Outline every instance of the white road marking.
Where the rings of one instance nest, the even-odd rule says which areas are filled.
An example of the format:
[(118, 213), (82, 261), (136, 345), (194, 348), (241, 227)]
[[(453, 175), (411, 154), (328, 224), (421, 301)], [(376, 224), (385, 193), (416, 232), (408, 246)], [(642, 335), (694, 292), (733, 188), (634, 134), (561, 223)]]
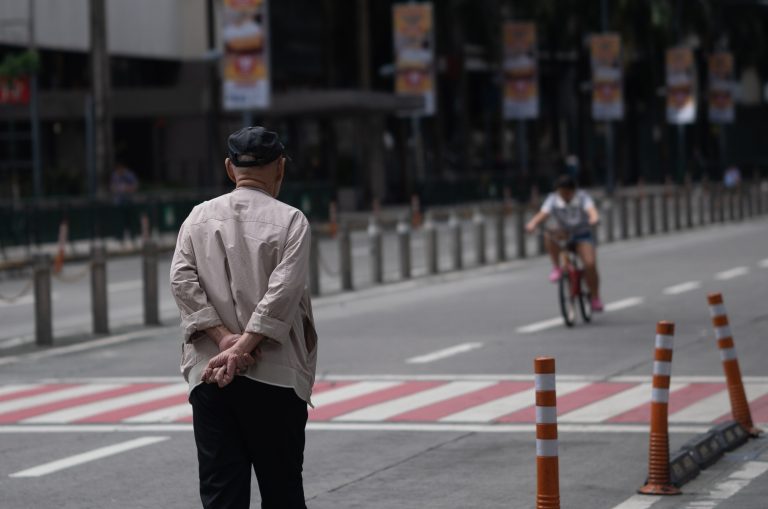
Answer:
[(18, 336), (16, 337), (7, 339), (7, 340), (0, 341), (0, 349), (7, 349), (26, 344), (30, 344), (34, 342), (35, 339), (34, 336)]
[[(505, 415), (535, 405), (535, 388), (532, 388), (484, 403), (441, 418), (439, 422), (455, 422), (486, 423)], [(559, 397), (585, 387), (589, 383), (566, 383), (558, 383), (556, 390)]]
[(124, 385), (110, 384), (93, 384), (91, 385), (82, 385), (64, 389), (48, 392), (34, 396), (9, 400), (0, 403), (0, 415), (7, 413), (30, 408), (72, 398), (89, 395), (122, 387)]
[(676, 285), (670, 286), (664, 289), (663, 292), (666, 295), (675, 295), (683, 293), (697, 289), (699, 289), (702, 285), (700, 281), (690, 281), (682, 283)]
[(603, 307), (605, 307), (605, 312), (611, 312), (625, 309), (639, 305), (643, 303), (644, 299), (641, 297), (631, 297), (624, 299), (607, 304)]
[(176, 421), (180, 419), (192, 416), (192, 406), (188, 402), (181, 404), (172, 406), (141, 414), (122, 420), (125, 423), (167, 423)]
[[(670, 414), (669, 419), (670, 422), (704, 423), (709, 423), (730, 411), (730, 401), (728, 392), (725, 388), (722, 391), (702, 399), (691, 405), (684, 408), (677, 412)], [(747, 400), (750, 401), (759, 398), (768, 393), (768, 384), (747, 384), (745, 388), (747, 395)]]
[[(421, 381), (426, 380), (445, 381), (486, 380), (501, 381), (505, 380), (516, 381), (534, 381), (536, 376), (532, 373), (526, 374), (366, 374), (340, 374), (326, 373), (317, 377), (317, 382), (350, 381)], [(44, 384), (79, 384), (102, 383), (128, 384), (133, 383), (173, 383), (179, 381), (180, 376), (156, 376), (154, 377), (96, 377), (48, 378), (40, 379), (35, 383)], [(651, 381), (651, 373), (645, 375), (624, 375), (618, 376), (557, 374), (557, 381), (582, 382), (620, 382), (641, 383)], [(685, 383), (725, 383), (724, 375), (699, 376), (675, 375), (675, 381)], [(761, 383), (768, 383), (768, 376), (742, 376), (744, 384)]]
[(661, 497), (654, 497), (645, 495), (641, 495), (637, 494), (639, 495), (634, 495), (620, 504), (614, 507), (613, 509), (648, 509), (661, 499)]
[[(584, 406), (560, 416), (558, 421), (574, 423), (601, 422), (651, 401), (652, 389), (650, 383), (644, 383)], [(674, 391), (686, 385), (685, 384), (675, 383), (670, 384), (670, 391)]]
[(40, 415), (20, 421), (24, 423), (37, 424), (50, 423), (54, 424), (71, 422), (86, 418), (102, 413), (171, 396), (186, 394), (188, 387), (186, 382), (172, 385), (151, 389), (82, 405), (66, 408), (61, 410)]
[(35, 384), (17, 384), (19, 385), (14, 385), (0, 386), (0, 396), (17, 392), (24, 391), (38, 386)]
[(522, 334), (537, 332), (558, 326), (563, 325), (563, 321), (562, 317), (557, 317), (533, 323), (525, 326), (519, 327), (516, 330), (517, 333)]
[[(563, 319), (559, 317), (549, 319), (537, 322), (517, 328), (516, 333), (523, 334), (537, 332), (551, 328), (557, 327), (563, 325)], [(642, 304), (645, 300), (641, 297), (631, 297), (609, 303), (604, 306), (605, 312), (610, 312), (617, 311)]]
[(377, 404), (339, 416), (332, 420), (336, 421), (382, 421), (399, 414), (435, 403), (494, 385), (494, 382), (450, 382), (450, 383)]
[(716, 484), (712, 490), (690, 502), (683, 509), (710, 509), (719, 506), (721, 502), (730, 498), (749, 485), (756, 478), (768, 472), (768, 462), (760, 461), (749, 461), (723, 481)]
[(143, 282), (139, 280), (130, 280), (114, 283), (108, 284), (108, 291), (114, 293), (124, 291), (140, 289), (143, 287)]
[(731, 269), (723, 271), (718, 273), (714, 276), (716, 280), (727, 280), (735, 278), (749, 273), (750, 267), (742, 266)]
[(17, 478), (32, 477), (39, 477), (96, 460), (131, 450), (161, 442), (169, 439), (171, 437), (144, 437), (113, 445), (96, 449), (80, 454), (65, 458), (11, 474), (9, 477)]
[[(6, 308), (34, 304), (34, 297), (33, 293), (28, 295), (25, 295), (11, 302), (0, 302), (0, 308)], [(51, 301), (58, 299), (58, 292), (51, 292)]]
[(764, 268), (768, 268), (768, 258), (766, 258), (759, 262), (759, 267)]
[[(405, 423), (392, 422), (372, 423), (314, 422), (310, 421), (307, 425), (307, 430), (322, 431), (411, 431), (444, 432), (534, 433), (535, 423), (511, 424)], [(100, 433), (121, 432), (132, 433), (150, 433), (193, 432), (192, 424), (132, 424), (98, 425), (0, 425), (0, 434), (51, 433)], [(562, 432), (585, 433), (635, 433), (648, 435), (648, 424), (558, 424), (558, 430)], [(670, 425), (669, 434), (694, 434), (706, 432), (710, 429), (711, 425)]]
[(474, 342), (470, 342), (443, 349), (427, 354), (410, 358), (406, 360), (406, 363), (413, 364), (422, 364), (432, 362), (482, 347), (484, 343)]
[(351, 399), (360, 396), (393, 387), (398, 385), (402, 385), (402, 381), (364, 381), (358, 383), (324, 391), (319, 394), (312, 396), (312, 401), (316, 408), (327, 405)]
[(72, 345), (49, 349), (41, 352), (0, 358), (0, 365), (10, 364), (22, 361), (36, 360), (85, 351), (92, 349), (119, 344), (141, 338), (152, 337), (161, 331), (178, 329), (177, 326), (167, 326), (165, 327), (150, 328), (114, 336), (107, 337), (92, 341)]

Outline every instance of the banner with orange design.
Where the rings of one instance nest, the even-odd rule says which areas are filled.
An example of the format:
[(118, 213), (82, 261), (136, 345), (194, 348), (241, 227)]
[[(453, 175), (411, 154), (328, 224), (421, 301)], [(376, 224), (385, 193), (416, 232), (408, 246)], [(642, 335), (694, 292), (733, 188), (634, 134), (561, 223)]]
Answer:
[(538, 74), (537, 66), (536, 27), (533, 22), (505, 22), (503, 28), (504, 58), (503, 62), (504, 84), (504, 119), (536, 119), (539, 113)]
[(423, 115), (433, 115), (436, 109), (435, 98), (434, 34), (433, 15), (433, 4), (428, 3), (421, 3), (397, 4), (393, 5), (393, 32), (395, 60), (395, 92), (399, 95), (422, 96), (424, 100), (424, 106)]
[(668, 49), (666, 53), (667, 116), (668, 122), (674, 124), (689, 124), (695, 122), (696, 116), (696, 89), (693, 53), (691, 49), (679, 47)]
[(621, 120), (624, 114), (623, 89), (622, 83), (623, 77), (621, 61), (621, 44), (620, 35), (613, 33), (593, 34), (590, 39), (592, 78), (592, 116), (594, 120), (602, 121)]
[(223, 27), (222, 34), (224, 50), (223, 63), (223, 107), (227, 110), (265, 109), (269, 107), (271, 98), (269, 55), (268, 9), (267, 0), (223, 0)]
[(730, 123), (734, 121), (734, 60), (731, 52), (720, 51), (709, 56), (708, 66), (709, 70), (709, 120), (713, 123)]

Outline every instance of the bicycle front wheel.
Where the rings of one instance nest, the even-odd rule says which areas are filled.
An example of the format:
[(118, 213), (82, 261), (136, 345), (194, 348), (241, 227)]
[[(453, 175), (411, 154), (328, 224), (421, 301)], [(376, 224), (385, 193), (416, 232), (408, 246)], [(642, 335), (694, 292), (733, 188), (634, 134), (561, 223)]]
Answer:
[(568, 327), (572, 327), (575, 322), (576, 308), (576, 304), (571, 287), (571, 279), (570, 274), (566, 271), (564, 271), (559, 281), (559, 300), (561, 312), (564, 322)]

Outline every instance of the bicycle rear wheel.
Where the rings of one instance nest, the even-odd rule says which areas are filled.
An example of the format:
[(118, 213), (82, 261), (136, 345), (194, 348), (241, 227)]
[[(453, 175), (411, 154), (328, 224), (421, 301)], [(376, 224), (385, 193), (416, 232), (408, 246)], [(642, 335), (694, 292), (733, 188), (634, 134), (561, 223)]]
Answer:
[(558, 284), (559, 290), (559, 299), (561, 314), (567, 327), (571, 327), (575, 324), (576, 310), (576, 304), (571, 289), (571, 279), (570, 274), (564, 270)]

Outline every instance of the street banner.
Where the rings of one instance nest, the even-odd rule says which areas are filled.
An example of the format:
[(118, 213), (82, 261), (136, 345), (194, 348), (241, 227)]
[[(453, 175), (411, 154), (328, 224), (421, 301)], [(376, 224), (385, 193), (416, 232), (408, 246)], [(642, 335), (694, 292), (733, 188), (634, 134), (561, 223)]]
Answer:
[(592, 118), (597, 121), (605, 121), (622, 120), (624, 113), (621, 55), (621, 44), (620, 35), (613, 33), (603, 33), (590, 36), (590, 46), (592, 77)]
[(667, 112), (667, 122), (674, 124), (689, 124), (695, 122), (696, 116), (695, 73), (692, 49), (686, 48), (672, 48), (667, 50), (666, 55)]
[(237, 110), (264, 109), (270, 106), (271, 94), (269, 55), (268, 5), (266, 0), (224, 0), (222, 33), (224, 50), (223, 63), (223, 106), (225, 110)]
[(423, 3), (397, 4), (393, 5), (393, 20), (395, 64), (395, 91), (397, 95), (419, 96), (423, 97), (425, 106), (420, 115), (434, 115), (436, 107), (435, 92), (433, 9), (432, 3)]
[(531, 22), (505, 22), (503, 28), (504, 58), (503, 62), (504, 84), (504, 118), (509, 120), (514, 119), (536, 119), (539, 113), (538, 78), (536, 50), (536, 25)]
[(29, 103), (30, 97), (30, 84), (29, 77), (24, 77), (12, 78), (0, 77), (0, 104), (5, 105), (25, 105)]
[(709, 71), (709, 120), (713, 123), (732, 123), (734, 120), (734, 62), (732, 53), (723, 51), (710, 55), (708, 63)]

